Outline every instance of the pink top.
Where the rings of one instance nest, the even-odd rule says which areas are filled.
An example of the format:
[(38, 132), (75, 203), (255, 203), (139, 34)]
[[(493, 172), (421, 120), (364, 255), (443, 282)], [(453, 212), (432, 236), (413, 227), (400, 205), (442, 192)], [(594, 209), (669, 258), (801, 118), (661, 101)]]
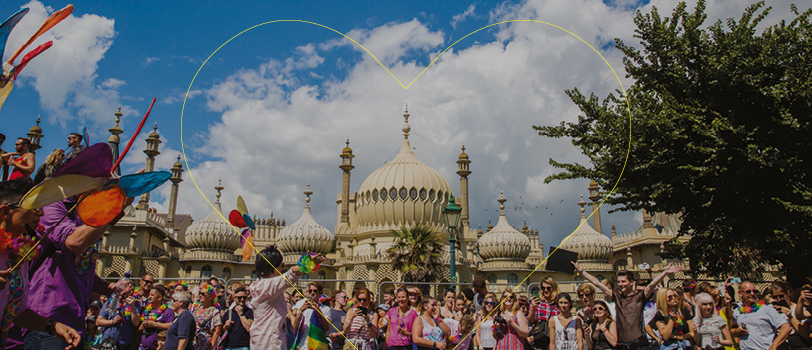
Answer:
[(287, 310), (283, 293), (290, 285), (288, 281), (294, 285), (300, 277), (289, 270), (282, 275), (268, 279), (260, 279), (252, 283), (249, 288), (252, 296), (251, 307), (254, 313), (254, 321), (250, 330), (251, 341), (250, 347), (256, 349), (282, 349), (287, 347), (286, 334), (283, 327)]
[(386, 346), (411, 346), (412, 343), (411, 336), (403, 336), (398, 331), (398, 326), (407, 330), (410, 335), (414, 321), (417, 317), (417, 313), (413, 310), (407, 311), (403, 317), (398, 317), (398, 307), (390, 309), (387, 313), (387, 316), (390, 320), (390, 325), (388, 329), (389, 335), (389, 340)]

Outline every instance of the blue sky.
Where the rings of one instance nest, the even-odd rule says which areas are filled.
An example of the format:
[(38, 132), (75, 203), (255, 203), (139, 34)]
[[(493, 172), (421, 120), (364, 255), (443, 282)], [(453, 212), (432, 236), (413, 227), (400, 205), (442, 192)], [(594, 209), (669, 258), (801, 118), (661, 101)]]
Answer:
[[(338, 156), (348, 136), (357, 155), (351, 190), (356, 191), (366, 176), (393, 158), (400, 146), (403, 107), (409, 102), (414, 150), (419, 159), (445, 176), (457, 192), (459, 187), (455, 161), (463, 141), (471, 158), (471, 223), (486, 226), (489, 217), (496, 223), (499, 192), (504, 190), (511, 224), (520, 227), (523, 219), (540, 232), (544, 246), (555, 245), (578, 225), (578, 194), (586, 194), (587, 181), (559, 181), (544, 185), (543, 178), (555, 172), (547, 163), (549, 157), (561, 161), (586, 161), (568, 141), (543, 139), (531, 129), (531, 125), (551, 125), (577, 118), (578, 112), (563, 92), (574, 87), (603, 96), (620, 86), (604, 62), (579, 40), (551, 26), (537, 23), (517, 23), (491, 27), (467, 38), (447, 53), (406, 91), (368, 55), (332, 31), (304, 23), (274, 23), (257, 28), (230, 42), (212, 58), (197, 77), (184, 113), (183, 132), (189, 165), (202, 192), (213, 201), (217, 179), (224, 179), (223, 207), (231, 209), (237, 195), (244, 196), (252, 213), (265, 217), (272, 213), (290, 223), (299, 218), (308, 181), (315, 192), (311, 206), (317, 221), (331, 230), (336, 223), (335, 199), (341, 185)], [(283, 19), (315, 22), (348, 34), (376, 55), (406, 85), (441, 51), (473, 30), (504, 20), (529, 19), (549, 22), (570, 30), (600, 50), (627, 86), (619, 53), (606, 43), (618, 37), (634, 45), (634, 10), (650, 11), (656, 5), (665, 16), (676, 6), (676, 1), (526, 1), (460, 3), (435, 1), (399, 2), (243, 2), (235, 6), (220, 2), (160, 2), (132, 4), (124, 2), (75, 2), (74, 14), (33, 44), (55, 39), (54, 46), (32, 62), (21, 75), (0, 116), (1, 130), (11, 140), (26, 133), (41, 114), (44, 150), (38, 153), (40, 163), (53, 148), (64, 148), (67, 134), (87, 126), (93, 141), (106, 140), (118, 106), (122, 105), (125, 143), (154, 96), (158, 98), (147, 125), (124, 164), (125, 171), (134, 171), (144, 165), (143, 140), (157, 120), (163, 142), (157, 167), (169, 168), (181, 149), (180, 130), (182, 101), (190, 82), (203, 61), (223, 42), (252, 25)], [(4, 19), (25, 5), (32, 10), (10, 36), (5, 58), (34, 31), (49, 13), (66, 5), (67, 1), (34, 2), (6, 1), (0, 14)], [(201, 220), (210, 210), (185, 172), (178, 210)], [(749, 0), (708, 2), (708, 24), (720, 18), (739, 17)], [(636, 230), (642, 221), (638, 212), (602, 216), (604, 234), (615, 223), (620, 233)], [(765, 24), (788, 18), (789, 1), (772, 1), (773, 11)], [(165, 211), (167, 186), (153, 195), (155, 208)]]

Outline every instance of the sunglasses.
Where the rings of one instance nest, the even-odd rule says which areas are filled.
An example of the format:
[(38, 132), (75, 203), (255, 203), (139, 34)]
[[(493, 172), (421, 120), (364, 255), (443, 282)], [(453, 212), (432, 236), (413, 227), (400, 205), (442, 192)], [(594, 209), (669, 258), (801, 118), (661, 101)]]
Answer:
[(543, 286), (539, 288), (544, 291), (552, 291), (553, 289), (553, 287), (549, 286), (545, 287)]
[(491, 301), (486, 301), (485, 300), (484, 305), (495, 305), (495, 302)]
[(678, 296), (673, 294), (671, 295), (667, 295), (667, 299), (669, 300), (676, 299), (678, 298)]
[(358, 298), (358, 301), (362, 303), (366, 302), (368, 300), (365, 298)]
[(593, 307), (593, 311), (605, 311), (606, 309), (602, 307)]
[(154, 281), (150, 280), (145, 280), (144, 283), (153, 284), (154, 284)]
[(247, 296), (238, 296), (234, 298), (238, 300), (244, 299), (247, 299)]
[(775, 299), (784, 299), (786, 296), (782, 294), (778, 294), (780, 295), (773, 295), (772, 298)]
[(516, 298), (512, 295), (508, 295), (510, 296), (503, 296), (504, 299), (513, 300)]
[(583, 298), (589, 296), (593, 296), (593, 294), (591, 293), (587, 294), (578, 294), (579, 299), (580, 298)]
[(318, 290), (314, 289), (308, 289), (307, 292), (312, 293), (318, 293)]
[(752, 290), (741, 290), (741, 293), (746, 294), (758, 294), (758, 291), (754, 289), (750, 289)]

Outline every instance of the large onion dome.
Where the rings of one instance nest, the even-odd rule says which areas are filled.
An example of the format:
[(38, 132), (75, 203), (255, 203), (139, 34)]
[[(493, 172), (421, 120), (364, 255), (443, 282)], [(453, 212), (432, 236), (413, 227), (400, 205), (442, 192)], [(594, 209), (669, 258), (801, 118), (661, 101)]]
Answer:
[(333, 236), (330, 231), (316, 222), (312, 216), (309, 205), (311, 192), (309, 183), (308, 188), (304, 193), (306, 196), (306, 204), (302, 216), (294, 223), (282, 229), (277, 239), (277, 245), (283, 254), (298, 257), (308, 251), (312, 252), (325, 254), (331, 251), (333, 240)]
[(239, 233), (232, 228), (228, 221), (221, 216), (222, 210), (220, 204), (221, 191), (225, 188), (219, 184), (215, 188), (217, 191), (217, 200), (214, 204), (214, 208), (205, 218), (190, 225), (186, 232), (186, 245), (193, 251), (198, 251), (200, 250), (232, 253), (240, 247), (240, 242)]
[(494, 268), (519, 268), (526, 269), (528, 266), (525, 261), (531, 250), (531, 243), (528, 237), (512, 227), (508, 222), (504, 212), (506, 199), (500, 194), (498, 201), (500, 204), (501, 213), (496, 226), (491, 230), (481, 236), (478, 241), (479, 253), (481, 257), (485, 262), (483, 269)]
[(356, 210), (358, 216), (359, 232), (381, 229), (385, 230), (422, 223), (437, 227), (444, 227), (442, 210), (447, 204), (452, 189), (448, 182), (439, 172), (424, 164), (413, 153), (408, 137), (411, 129), (408, 123), (409, 114), (407, 109), (404, 115), (405, 123), (402, 128), (404, 137), (401, 149), (393, 160), (373, 172), (364, 180), (359, 189)]
[(578, 253), (578, 260), (584, 270), (611, 270), (608, 261), (613, 252), (613, 245), (610, 238), (598, 232), (590, 226), (585, 215), (585, 209), (584, 207), (585, 203), (582, 195), (579, 203), (581, 214), (580, 225), (571, 236), (560, 244), (560, 248)]

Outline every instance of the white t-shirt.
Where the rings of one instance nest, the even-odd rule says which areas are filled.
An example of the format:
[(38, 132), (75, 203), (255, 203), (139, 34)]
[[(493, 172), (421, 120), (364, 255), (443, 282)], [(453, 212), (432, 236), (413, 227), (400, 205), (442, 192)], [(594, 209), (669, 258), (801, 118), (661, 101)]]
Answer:
[(719, 347), (718, 343), (713, 340), (713, 335), (718, 335), (721, 340), (723, 337), (721, 329), (726, 326), (725, 320), (721, 316), (715, 315), (709, 318), (703, 318), (700, 323), (697, 333), (699, 339), (698, 345), (703, 348), (707, 346), (714, 348)]
[[(295, 332), (299, 335), (297, 344), (298, 344), (297, 350), (308, 350), (307, 343), (307, 338), (310, 321), (315, 311), (312, 307), (306, 310), (302, 313), (301, 328)], [(319, 308), (326, 318), (329, 320), (331, 316), (331, 307), (319, 304)], [(293, 306), (292, 309), (293, 311), (300, 309), (304, 304), (306, 300), (302, 299)]]
[(740, 336), (740, 346), (742, 350), (757, 350), (766, 349), (770, 347), (775, 337), (777, 330), (787, 322), (786, 317), (782, 317), (771, 305), (764, 305), (758, 311), (746, 314), (741, 314), (737, 306), (733, 311), (733, 316), (736, 324), (740, 327), (745, 324), (749, 334), (745, 336)]

